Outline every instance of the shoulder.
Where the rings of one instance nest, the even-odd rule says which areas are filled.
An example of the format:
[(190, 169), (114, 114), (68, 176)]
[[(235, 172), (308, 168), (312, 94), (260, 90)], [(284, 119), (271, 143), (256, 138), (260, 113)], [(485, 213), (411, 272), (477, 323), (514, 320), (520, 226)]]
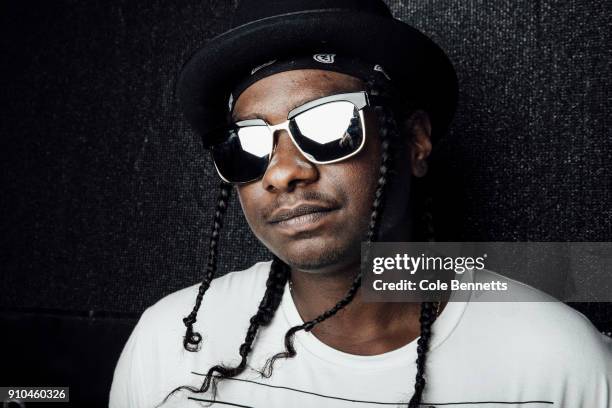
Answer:
[(585, 316), (569, 306), (530, 286), (487, 270), (475, 275), (475, 281), (490, 281), (495, 278), (508, 284), (510, 298), (496, 297), (489, 293), (471, 300), (466, 309), (465, 319), (473, 324), (478, 324), (488, 339), (497, 341), (502, 345), (522, 351), (536, 362), (548, 364), (550, 368), (557, 366), (571, 367), (582, 372), (592, 370), (603, 373), (612, 371), (612, 344), (611, 339), (601, 334)]
[[(131, 406), (138, 407), (153, 406), (163, 399), (170, 390), (189, 381), (185, 373), (190, 373), (189, 364), (196, 363), (214, 352), (215, 359), (227, 352), (234, 354), (244, 333), (244, 325), (248, 323), (248, 318), (263, 295), (270, 262), (260, 262), (245, 270), (232, 272), (213, 280), (204, 297), (193, 329), (205, 335), (207, 344), (206, 353), (186, 353), (181, 343), (186, 329), (181, 319), (190, 313), (193, 308), (200, 284), (197, 284), (169, 294), (144, 311), (123, 350), (115, 370), (110, 396), (110, 407)], [(217, 333), (216, 337), (207, 335), (211, 333)]]
[[(218, 311), (222, 308), (228, 309), (224, 312), (237, 312), (244, 308), (252, 312), (252, 305), (259, 302), (265, 290), (265, 283), (268, 275), (271, 261), (259, 262), (247, 269), (239, 271), (234, 271), (214, 279), (203, 298), (198, 317), (198, 322), (211, 317), (211, 311)], [(139, 324), (159, 326), (162, 321), (178, 321), (182, 328), (182, 317), (187, 315), (193, 309), (200, 285), (199, 283), (169, 294), (148, 308), (143, 315)], [(226, 307), (231, 304), (231, 308)]]
[[(248, 327), (249, 319), (257, 307), (265, 291), (270, 262), (259, 262), (245, 270), (231, 272), (213, 280), (204, 295), (198, 311), (193, 329), (205, 336), (209, 351), (216, 346), (223, 348), (236, 346), (232, 343), (243, 337), (243, 331)], [(141, 349), (152, 348), (156, 350), (175, 349), (182, 351), (182, 340), (186, 330), (183, 320), (194, 308), (200, 285), (196, 284), (167, 295), (146, 310), (142, 315), (134, 331)], [(216, 336), (208, 335), (215, 332)]]

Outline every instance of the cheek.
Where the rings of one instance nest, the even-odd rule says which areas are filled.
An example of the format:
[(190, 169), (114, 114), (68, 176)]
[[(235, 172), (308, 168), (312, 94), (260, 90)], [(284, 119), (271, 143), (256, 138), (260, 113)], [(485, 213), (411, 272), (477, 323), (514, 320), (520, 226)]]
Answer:
[(250, 184), (244, 185), (236, 187), (236, 192), (244, 215), (251, 229), (256, 233), (257, 229), (257, 220), (261, 218), (258, 213), (258, 208), (257, 203), (259, 202), (258, 197), (257, 187), (254, 182)]
[(329, 179), (337, 183), (337, 188), (344, 191), (349, 198), (347, 201), (349, 208), (354, 217), (359, 217), (360, 224), (368, 224), (380, 172), (380, 146), (377, 138), (371, 137), (367, 142), (362, 152), (345, 163), (339, 163), (337, 168), (332, 165), (329, 169)]

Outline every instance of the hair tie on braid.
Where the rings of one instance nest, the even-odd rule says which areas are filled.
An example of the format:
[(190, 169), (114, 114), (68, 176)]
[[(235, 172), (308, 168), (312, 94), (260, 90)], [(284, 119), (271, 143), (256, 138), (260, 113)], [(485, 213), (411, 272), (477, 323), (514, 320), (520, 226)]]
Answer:
[(186, 327), (183, 343), (185, 350), (192, 352), (196, 352), (200, 350), (202, 338), (201, 334), (193, 331), (193, 326), (197, 320), (197, 314), (201, 304), (204, 294), (208, 289), (216, 273), (218, 242), (222, 225), (223, 216), (227, 208), (232, 189), (232, 185), (225, 183), (221, 183), (213, 221), (213, 226), (210, 239), (208, 260), (205, 275), (199, 288), (194, 307), (188, 316), (183, 318), (183, 322)]

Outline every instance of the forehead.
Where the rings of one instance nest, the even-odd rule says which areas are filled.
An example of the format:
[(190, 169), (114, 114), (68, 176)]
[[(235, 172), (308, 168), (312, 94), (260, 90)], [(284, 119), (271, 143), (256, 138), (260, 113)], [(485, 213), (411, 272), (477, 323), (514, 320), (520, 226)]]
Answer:
[(332, 71), (307, 69), (282, 72), (266, 77), (252, 84), (240, 95), (236, 101), (232, 115), (234, 120), (248, 119), (258, 117), (273, 122), (285, 120), (289, 111), (309, 101), (332, 94), (350, 91), (364, 90), (364, 82), (353, 76)]

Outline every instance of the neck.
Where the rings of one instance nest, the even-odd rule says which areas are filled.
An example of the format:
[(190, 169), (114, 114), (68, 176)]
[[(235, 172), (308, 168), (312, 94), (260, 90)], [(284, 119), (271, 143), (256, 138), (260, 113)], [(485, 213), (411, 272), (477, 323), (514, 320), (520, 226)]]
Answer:
[[(351, 354), (370, 355), (380, 354), (400, 347), (414, 340), (420, 333), (420, 303), (364, 302), (360, 289), (352, 302), (335, 315), (314, 327), (312, 332), (317, 338), (332, 347)], [(339, 300), (343, 299), (351, 286), (359, 268), (359, 264), (346, 267), (333, 273), (311, 273), (292, 269), (290, 283), (292, 296), (298, 311), (304, 321), (312, 320), (334, 306)]]

